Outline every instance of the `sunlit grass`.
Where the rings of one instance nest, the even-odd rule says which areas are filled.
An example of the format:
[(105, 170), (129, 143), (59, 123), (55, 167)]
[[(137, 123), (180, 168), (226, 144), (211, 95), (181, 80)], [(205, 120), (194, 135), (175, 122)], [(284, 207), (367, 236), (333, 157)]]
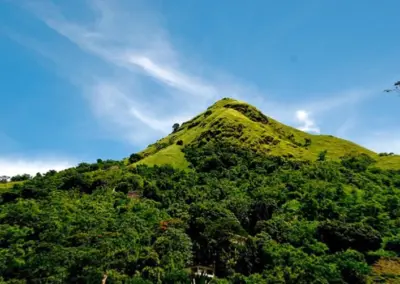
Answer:
[(3, 191), (7, 191), (12, 188), (15, 184), (19, 184), (23, 182), (8, 182), (6, 183), (0, 183), (0, 193), (5, 192)]
[[(224, 137), (225, 141), (246, 148), (250, 148), (259, 152), (271, 155), (287, 156), (307, 160), (316, 160), (322, 151), (327, 151), (326, 160), (339, 160), (343, 155), (354, 153), (358, 154), (365, 153), (377, 161), (376, 166), (387, 169), (400, 169), (400, 155), (381, 157), (376, 153), (352, 142), (328, 135), (312, 135), (283, 124), (269, 117), (269, 122), (265, 124), (251, 118), (260, 114), (257, 109), (243, 102), (231, 99), (225, 99), (219, 101), (204, 112), (188, 122), (183, 124), (177, 133), (173, 133), (151, 145), (140, 153), (146, 157), (137, 164), (157, 165), (168, 164), (178, 168), (187, 168), (188, 164), (181, 150), (183, 146), (176, 145), (177, 140), (182, 140), (184, 146), (198, 141), (200, 136), (207, 131), (219, 131), (224, 134), (236, 129), (238, 133), (229, 137)], [(234, 109), (236, 105), (246, 106), (246, 113)], [(265, 138), (273, 139), (276, 143), (265, 143)], [(311, 145), (305, 146), (306, 139), (311, 139)], [(212, 137), (217, 141), (221, 137)]]

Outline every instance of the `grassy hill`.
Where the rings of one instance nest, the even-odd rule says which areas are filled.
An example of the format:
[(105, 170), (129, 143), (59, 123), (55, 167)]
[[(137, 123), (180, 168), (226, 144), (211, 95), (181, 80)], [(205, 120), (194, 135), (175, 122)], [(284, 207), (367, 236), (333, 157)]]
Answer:
[[(214, 283), (400, 283), (400, 172), (369, 167), (371, 160), (364, 155), (342, 159), (341, 164), (334, 161), (349, 153), (365, 154), (376, 160), (379, 167), (398, 168), (398, 156), (381, 156), (351, 142), (329, 136), (308, 134), (282, 124), (266, 116), (250, 105), (226, 98), (218, 102), (198, 116), (185, 123), (172, 134), (152, 145), (139, 154), (133, 154), (128, 161), (98, 160), (93, 164), (85, 163), (59, 172), (51, 171), (20, 182), (0, 184), (0, 283), (101, 283), (105, 278), (108, 283), (192, 283), (194, 276), (191, 272), (193, 267), (201, 266), (215, 271)], [(137, 166), (141, 164), (153, 165), (170, 164), (174, 165), (159, 167)], [(316, 160), (322, 151), (327, 151), (326, 159)]]
[(366, 154), (375, 160), (377, 167), (388, 169), (400, 169), (400, 156), (396, 155), (390, 156), (380, 156), (374, 152), (349, 141), (328, 135), (312, 135), (283, 124), (263, 114), (256, 108), (244, 102), (226, 98), (219, 101), (191, 120), (182, 124), (177, 131), (151, 145), (139, 154), (144, 158), (135, 164), (157, 165), (170, 164), (178, 168), (185, 169), (189, 165), (181, 151), (185, 145), (203, 145), (214, 140), (224, 140), (240, 147), (249, 148), (258, 152), (266, 154), (306, 160), (316, 160), (321, 152), (326, 151), (326, 160), (336, 160), (347, 154)]

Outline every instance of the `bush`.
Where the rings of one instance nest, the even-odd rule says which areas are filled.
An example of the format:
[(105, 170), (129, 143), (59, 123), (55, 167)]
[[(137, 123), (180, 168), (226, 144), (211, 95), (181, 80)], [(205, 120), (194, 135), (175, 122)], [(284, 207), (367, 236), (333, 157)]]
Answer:
[(348, 155), (341, 157), (341, 162), (344, 167), (351, 169), (355, 171), (360, 172), (365, 171), (369, 166), (375, 162), (376, 161), (369, 156), (365, 154), (360, 154), (362, 155)]
[(129, 192), (131, 188), (130, 184), (126, 182), (122, 182), (118, 184), (115, 189), (116, 192), (121, 192), (125, 193), (125, 194)]
[(321, 151), (318, 156), (318, 161), (324, 161), (326, 160), (327, 150), (323, 150), (325, 151)]
[(23, 181), (31, 179), (31, 176), (28, 174), (24, 174), (22, 175), (18, 175), (11, 177), (11, 181), (14, 182)]
[(175, 123), (175, 125), (174, 123), (172, 127), (173, 129), (173, 133), (177, 132), (180, 127), (179, 123)]
[(129, 159), (129, 163), (132, 164), (137, 162), (141, 160), (142, 158), (142, 156), (141, 155), (137, 153), (134, 153), (130, 155)]
[(182, 146), (183, 145), (183, 141), (182, 140), (178, 140), (176, 143), (177, 145)]
[(379, 249), (382, 241), (380, 233), (372, 228), (371, 226), (360, 223), (346, 223), (338, 221), (324, 221), (318, 227), (318, 233), (320, 241), (324, 242), (328, 245), (329, 249), (333, 252), (346, 250), (350, 248), (362, 252), (373, 251)]
[(392, 152), (388, 153), (384, 152), (383, 153), (379, 153), (379, 156), (383, 157), (384, 156), (394, 156), (394, 153)]
[(387, 242), (385, 246), (385, 250), (389, 250), (395, 252), (399, 257), (400, 255), (400, 235), (398, 235), (398, 236), (390, 238)]
[(204, 117), (206, 117), (212, 114), (212, 111), (211, 110), (207, 110), (204, 114)]

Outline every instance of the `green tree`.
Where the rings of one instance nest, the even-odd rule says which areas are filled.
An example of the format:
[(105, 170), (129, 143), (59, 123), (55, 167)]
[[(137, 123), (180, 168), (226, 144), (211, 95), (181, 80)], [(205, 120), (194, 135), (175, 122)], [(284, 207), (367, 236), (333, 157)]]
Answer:
[(174, 123), (172, 127), (173, 129), (173, 133), (178, 131), (179, 127), (180, 127), (179, 123), (175, 123), (175, 125)]
[(327, 150), (323, 150), (325, 151), (321, 151), (318, 156), (318, 161), (324, 161), (326, 160)]
[(137, 162), (141, 160), (142, 158), (142, 156), (141, 155), (137, 153), (134, 153), (130, 155), (129, 159), (129, 163), (131, 163), (132, 164)]
[(9, 179), (13, 182), (23, 181), (31, 179), (31, 176), (28, 174), (25, 174), (21, 175), (17, 175), (10, 178), (12, 179)]
[(154, 244), (154, 248), (161, 257), (161, 264), (169, 271), (179, 270), (183, 269), (188, 266), (192, 263), (192, 244), (191, 240), (187, 234), (183, 230), (171, 227), (167, 229), (161, 236), (157, 238)]

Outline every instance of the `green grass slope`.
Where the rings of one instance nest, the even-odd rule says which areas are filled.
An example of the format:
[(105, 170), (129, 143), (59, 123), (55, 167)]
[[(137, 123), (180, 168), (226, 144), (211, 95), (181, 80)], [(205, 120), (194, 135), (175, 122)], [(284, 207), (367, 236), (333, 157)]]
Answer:
[(327, 151), (326, 159), (337, 160), (347, 154), (366, 154), (377, 161), (376, 166), (383, 168), (400, 169), (400, 155), (382, 157), (374, 152), (349, 141), (328, 135), (312, 135), (283, 124), (263, 114), (256, 108), (244, 102), (226, 98), (219, 101), (191, 120), (182, 124), (177, 131), (151, 145), (140, 153), (144, 158), (135, 164), (159, 165), (170, 164), (178, 168), (186, 169), (188, 164), (182, 151), (183, 147), (190, 144), (201, 146), (213, 140), (224, 140), (230, 143), (266, 154), (283, 156), (291, 158), (310, 160), (316, 160), (320, 152)]
[(14, 182), (0, 183), (0, 194), (9, 190), (13, 188), (13, 186), (17, 184), (21, 184), (22, 182), (17, 181), (19, 182)]

